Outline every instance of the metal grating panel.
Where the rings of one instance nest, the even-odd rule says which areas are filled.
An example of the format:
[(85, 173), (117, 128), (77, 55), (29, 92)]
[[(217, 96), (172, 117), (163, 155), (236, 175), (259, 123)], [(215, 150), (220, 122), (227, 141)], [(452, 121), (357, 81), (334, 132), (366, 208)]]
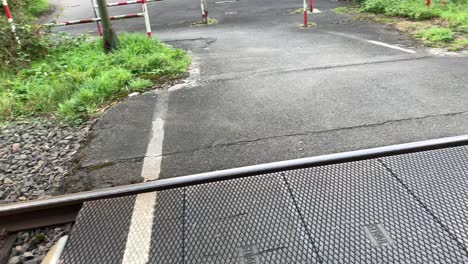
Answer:
[(426, 207), (435, 215), (466, 250), (468, 246), (468, 146), (445, 149), (395, 156), (381, 159), (383, 162), (394, 175), (402, 182), (409, 192), (413, 193), (421, 202)]
[[(135, 206), (135, 196), (125, 197), (86, 203), (81, 211), (60, 263), (122, 263), (130, 244), (137, 249), (132, 256), (147, 252), (147, 263), (221, 264), (225, 263), (248, 264), (295, 263), (468, 263), (466, 248), (468, 241), (468, 194), (468, 147), (459, 147), (356, 162), (351, 162), (199, 185), (160, 192), (150, 197), (156, 198), (152, 226), (139, 228), (129, 239), (127, 235)], [(146, 252), (137, 246), (149, 243)], [(151, 232), (151, 237), (138, 235), (146, 231)], [(135, 263), (130, 257), (124, 263)]]
[[(379, 162), (375, 160), (368, 160), (293, 171), (286, 174), (286, 178), (291, 188), (310, 231), (319, 248), (320, 255), (326, 263), (463, 263), (464, 253), (450, 237), (446, 231), (438, 224)], [(373, 244), (373, 239), (380, 242)]]
[(77, 219), (61, 259), (60, 263), (65, 264), (116, 263), (120, 263), (123, 256), (126, 244), (128, 229), (130, 225), (132, 210), (134, 204), (135, 196), (131, 196), (90, 202), (84, 204)]
[(153, 263), (157, 264), (161, 263), (168, 264), (172, 263), (176, 264), (183, 263), (183, 252), (184, 248), (183, 243), (184, 227), (183, 229), (184, 219), (184, 189), (173, 189), (175, 190), (162, 191), (157, 193), (157, 201), (156, 203), (153, 223), (151, 245), (148, 263)]
[(205, 264), (218, 263), (244, 263), (249, 264), (272, 263), (319, 263), (316, 254), (291, 198), (281, 177), (263, 176), (201, 185), (187, 188), (186, 195), (186, 244), (185, 263), (201, 263)]

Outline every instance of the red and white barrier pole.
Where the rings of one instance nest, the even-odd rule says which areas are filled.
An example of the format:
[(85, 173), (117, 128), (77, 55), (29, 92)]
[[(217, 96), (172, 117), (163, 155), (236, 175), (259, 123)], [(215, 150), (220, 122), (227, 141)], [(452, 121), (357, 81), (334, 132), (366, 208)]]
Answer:
[[(90, 18), (88, 19), (74, 20), (70, 21), (66, 21), (62, 22), (45, 24), (44, 26), (53, 27), (63, 26), (79, 24), (91, 23), (101, 21), (101, 18)], [(133, 14), (129, 14), (112, 16), (111, 15), (110, 20), (116, 20), (130, 18), (140, 17), (144, 17), (144, 13), (135, 13)]]
[[(119, 6), (123, 5), (138, 4), (142, 4), (143, 2), (143, 0), (133, 0), (131, 1), (126, 1), (110, 3), (107, 4), (108, 7)], [(147, 0), (144, 2), (149, 3), (147, 2), (163, 1), (161, 0)]]
[[(91, 0), (93, 6), (93, 10), (94, 12), (95, 18), (99, 18), (99, 17), (98, 13), (99, 15), (98, 6), (96, 0)], [(96, 23), (98, 30), (99, 35), (102, 36), (103, 36), (103, 32), (101, 23), (98, 20)]]
[(209, 18), (208, 17), (208, 13), (207, 4), (206, 0), (200, 0), (202, 15), (202, 22), (204, 23), (208, 23)]
[(15, 38), (19, 45), (20, 43), (20, 41), (17, 35), (16, 34), (16, 29), (11, 12), (8, 5), (7, 0), (2, 0), (2, 4), (3, 4), (6, 15), (11, 28), (11, 30), (15, 37)]
[(307, 0), (303, 0), (303, 7), (304, 23), (304, 27), (308, 27), (308, 22), (307, 11), (308, 13), (307, 6)]
[(314, 7), (314, 0), (310, 0), (309, 3), (309, 9), (311, 13), (313, 13)]
[(144, 15), (145, 25), (147, 34), (149, 38), (152, 38), (152, 34), (150, 22), (149, 17), (146, 1), (147, 0), (142, 0), (142, 11)]

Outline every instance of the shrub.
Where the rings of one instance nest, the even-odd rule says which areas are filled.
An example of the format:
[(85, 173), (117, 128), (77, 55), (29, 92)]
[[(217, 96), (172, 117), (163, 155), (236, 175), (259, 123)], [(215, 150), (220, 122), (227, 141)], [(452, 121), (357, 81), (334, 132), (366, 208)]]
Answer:
[(0, 68), (11, 67), (15, 67), (28, 65), (31, 60), (43, 57), (47, 52), (51, 44), (50, 38), (47, 31), (43, 30), (39, 25), (32, 25), (33, 15), (38, 15), (48, 9), (48, 5), (46, 0), (10, 0), (9, 5), (14, 17), (14, 21), (16, 28), (16, 35), (21, 42), (21, 46), (16, 40), (11, 30), (10, 25), (4, 17), (0, 17), (0, 43), (3, 43), (0, 47)]

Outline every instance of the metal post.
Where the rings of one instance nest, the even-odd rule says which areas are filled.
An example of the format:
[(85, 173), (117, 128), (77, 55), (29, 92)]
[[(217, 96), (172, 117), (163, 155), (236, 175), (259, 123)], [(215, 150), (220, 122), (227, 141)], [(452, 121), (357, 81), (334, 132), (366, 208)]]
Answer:
[(303, 0), (303, 11), (304, 19), (303, 17), (304, 23), (304, 27), (308, 27), (308, 22), (307, 11), (308, 13), (307, 6), (307, 0)]
[(11, 12), (8, 5), (7, 0), (2, 0), (2, 4), (3, 4), (6, 15), (11, 28), (11, 30), (18, 44), (22, 44), (21, 43), (18, 36), (16, 34), (16, 29)]
[(99, 9), (100, 19), (102, 24), (103, 32), (103, 47), (105, 52), (109, 52), (118, 47), (119, 43), (117, 36), (115, 32), (112, 28), (109, 15), (107, 8), (107, 1), (105, 0), (97, 0), (98, 5)]
[[(94, 12), (95, 18), (99, 18), (98, 12), (99, 14), (98, 7), (96, 1), (97, 0), (91, 0), (93, 6), (93, 10)], [(102, 26), (101, 25), (100, 21), (97, 21), (96, 24), (98, 28), (98, 32), (101, 37), (103, 36)]]
[(206, 0), (200, 0), (202, 15), (202, 22), (207, 24), (209, 20), (208, 15), (208, 11), (207, 4)]
[(152, 34), (150, 22), (149, 17), (147, 6), (146, 0), (142, 0), (142, 9), (144, 16), (146, 31), (149, 38), (152, 38)]
[(314, 7), (314, 0), (310, 0), (309, 3), (309, 8), (311, 13), (313, 13)]

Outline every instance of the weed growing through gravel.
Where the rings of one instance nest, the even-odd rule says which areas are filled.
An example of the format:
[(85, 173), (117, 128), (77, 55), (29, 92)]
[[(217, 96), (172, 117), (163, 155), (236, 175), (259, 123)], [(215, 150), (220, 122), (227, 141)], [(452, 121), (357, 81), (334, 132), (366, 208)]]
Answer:
[(107, 55), (102, 52), (102, 44), (100, 40), (89, 42), (80, 42), (73, 46), (59, 48), (50, 53), (43, 59), (33, 62), (31, 67), (14, 72), (4, 71), (0, 73), (0, 120), (10, 120), (20, 117), (25, 117), (41, 115), (55, 115), (72, 122), (79, 122), (97, 114), (99, 108), (120, 97), (136, 91), (140, 92), (151, 88), (153, 84), (162, 78), (174, 78), (185, 72), (190, 62), (190, 58), (184, 51), (172, 48), (156, 40), (152, 40), (143, 35), (137, 34), (125, 34), (120, 36), (121, 45), (119, 50)]

